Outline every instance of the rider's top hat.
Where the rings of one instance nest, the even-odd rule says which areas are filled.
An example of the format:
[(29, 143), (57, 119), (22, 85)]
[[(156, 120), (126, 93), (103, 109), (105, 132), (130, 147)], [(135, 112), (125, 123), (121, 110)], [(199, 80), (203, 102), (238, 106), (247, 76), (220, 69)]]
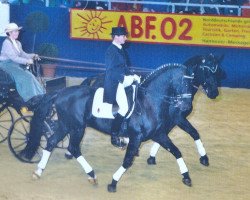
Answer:
[(19, 30), (23, 28), (22, 27), (18, 27), (16, 23), (9, 23), (6, 27), (4, 32), (7, 33), (13, 31)]
[(123, 35), (127, 35), (128, 33), (125, 27), (114, 27), (113, 26), (111, 35), (117, 35), (118, 36)]

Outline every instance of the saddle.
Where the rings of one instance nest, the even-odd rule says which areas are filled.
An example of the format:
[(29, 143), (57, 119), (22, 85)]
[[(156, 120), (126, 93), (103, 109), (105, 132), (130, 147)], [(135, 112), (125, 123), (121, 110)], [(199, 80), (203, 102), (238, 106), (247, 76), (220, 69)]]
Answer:
[[(97, 118), (104, 118), (109, 119), (113, 119), (116, 117), (114, 117), (119, 109), (118, 105), (114, 105), (107, 103), (103, 102), (104, 90), (104, 88), (103, 87), (99, 87), (96, 91), (94, 95), (92, 106), (92, 114)], [(136, 85), (132, 85), (126, 88), (125, 87), (125, 91), (127, 96), (128, 104), (129, 108), (127, 113), (125, 117), (126, 117), (127, 120), (130, 117), (134, 110), (135, 105), (136, 93)]]

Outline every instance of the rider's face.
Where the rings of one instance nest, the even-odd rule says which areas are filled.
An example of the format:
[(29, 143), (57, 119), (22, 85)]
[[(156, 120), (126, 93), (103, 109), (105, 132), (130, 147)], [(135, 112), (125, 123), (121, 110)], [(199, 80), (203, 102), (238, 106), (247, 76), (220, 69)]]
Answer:
[(12, 39), (17, 39), (19, 35), (19, 30), (13, 30), (15, 31), (10, 31), (9, 33), (9, 37)]
[(127, 36), (125, 35), (121, 35), (117, 36), (117, 34), (114, 38), (115, 42), (122, 45), (123, 44), (126, 42), (127, 38)]

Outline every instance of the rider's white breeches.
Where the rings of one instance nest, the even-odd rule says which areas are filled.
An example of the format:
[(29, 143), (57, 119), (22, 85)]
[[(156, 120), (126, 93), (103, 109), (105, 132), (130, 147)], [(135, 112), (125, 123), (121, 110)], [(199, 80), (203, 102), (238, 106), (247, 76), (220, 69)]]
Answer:
[(128, 110), (128, 103), (126, 94), (124, 86), (121, 82), (120, 84), (119, 82), (116, 95), (116, 100), (119, 107), (118, 113), (123, 116), (125, 116), (127, 114)]

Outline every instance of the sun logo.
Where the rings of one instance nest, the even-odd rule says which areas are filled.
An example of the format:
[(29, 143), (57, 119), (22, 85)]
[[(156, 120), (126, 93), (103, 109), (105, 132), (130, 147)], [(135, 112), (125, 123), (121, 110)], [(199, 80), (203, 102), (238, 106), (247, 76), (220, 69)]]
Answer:
[(81, 34), (81, 36), (95, 39), (99, 39), (100, 38), (100, 34), (102, 34), (104, 30), (107, 30), (107, 28), (105, 28), (105, 25), (112, 22), (113, 21), (107, 21), (106, 16), (102, 16), (102, 12), (100, 11), (85, 11), (84, 14), (77, 13), (77, 15), (81, 20), (81, 24), (83, 24), (82, 26), (74, 28), (76, 30), (80, 30)]

